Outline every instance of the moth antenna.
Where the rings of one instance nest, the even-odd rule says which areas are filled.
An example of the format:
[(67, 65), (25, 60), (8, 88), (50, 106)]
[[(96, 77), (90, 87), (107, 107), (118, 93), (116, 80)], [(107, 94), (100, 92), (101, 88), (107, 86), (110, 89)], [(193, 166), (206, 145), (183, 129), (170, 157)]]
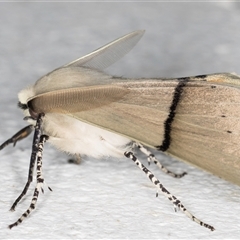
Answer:
[(15, 226), (19, 225), (24, 219), (28, 217), (31, 212), (35, 209), (39, 194), (40, 190), (44, 193), (43, 188), (42, 186), (44, 182), (44, 179), (42, 173), (42, 156), (44, 144), (48, 138), (48, 136), (46, 135), (42, 135), (40, 138), (39, 145), (38, 143), (37, 160), (37, 164), (36, 177), (36, 181), (37, 179), (36, 185), (32, 199), (31, 203), (29, 207), (16, 222), (10, 225), (9, 226), (10, 229)]
[(42, 119), (44, 115), (45, 114), (39, 114), (38, 118), (37, 119), (35, 129), (32, 146), (32, 152), (30, 160), (28, 177), (27, 182), (22, 192), (19, 196), (15, 201), (10, 209), (10, 211), (15, 211), (15, 208), (24, 195), (26, 194), (33, 179), (33, 173), (37, 155), (38, 149), (40, 147), (38, 147), (42, 131)]
[(154, 185), (172, 202), (175, 208), (175, 209), (179, 209), (187, 216), (195, 222), (202, 226), (203, 226), (213, 231), (216, 229), (214, 227), (204, 222), (197, 218), (190, 212), (186, 209), (179, 199), (178, 199), (167, 190), (154, 175), (154, 174), (143, 165), (132, 152), (125, 152), (124, 154), (126, 157), (131, 159), (147, 176)]
[(153, 154), (145, 148), (142, 144), (138, 143), (136, 143), (136, 144), (142, 153), (144, 153), (147, 157), (148, 155), (148, 163), (150, 166), (150, 162), (154, 162), (154, 164), (156, 164), (162, 171), (168, 175), (173, 177), (176, 178), (180, 178), (186, 175), (187, 173), (188, 172), (184, 172), (180, 174), (177, 174), (169, 170), (160, 163), (156, 158), (154, 154)]

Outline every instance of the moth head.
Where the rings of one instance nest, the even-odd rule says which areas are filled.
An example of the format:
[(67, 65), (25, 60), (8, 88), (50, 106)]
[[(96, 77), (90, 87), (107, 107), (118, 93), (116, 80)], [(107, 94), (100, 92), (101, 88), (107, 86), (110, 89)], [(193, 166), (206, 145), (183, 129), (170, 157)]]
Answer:
[(35, 91), (34, 93), (33, 87), (29, 87), (20, 91), (18, 95), (19, 102), (18, 103), (18, 107), (23, 110), (24, 114), (24, 116), (30, 117), (30, 116), (35, 119), (36, 117), (29, 106), (29, 99), (31, 99), (34, 95), (35, 97)]

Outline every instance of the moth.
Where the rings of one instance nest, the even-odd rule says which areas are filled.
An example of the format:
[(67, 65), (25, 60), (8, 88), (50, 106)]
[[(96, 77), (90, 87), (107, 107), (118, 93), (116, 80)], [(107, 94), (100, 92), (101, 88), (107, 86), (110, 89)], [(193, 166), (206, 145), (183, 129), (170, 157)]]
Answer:
[(44, 144), (46, 140), (60, 150), (76, 156), (76, 162), (79, 162), (81, 155), (89, 155), (96, 158), (109, 157), (125, 157), (133, 161), (137, 166), (149, 179), (158, 190), (168, 198), (175, 208), (180, 210), (195, 222), (213, 231), (214, 227), (200, 220), (185, 208), (181, 201), (171, 194), (146, 166), (137, 157), (133, 149), (138, 149), (145, 154), (148, 161), (154, 163), (167, 174), (176, 178), (183, 177), (186, 173), (177, 174), (165, 168), (148, 149), (155, 149), (197, 166), (231, 182), (240, 185), (240, 150), (239, 146), (240, 124), (239, 118), (240, 114), (240, 77), (234, 74), (225, 73), (170, 79), (153, 78), (149, 79), (127, 79), (119, 77), (113, 77), (103, 72), (104, 69), (112, 64), (129, 52), (145, 32), (140, 30), (128, 34), (111, 42), (87, 55), (56, 69), (39, 79), (33, 86), (24, 89), (18, 94), (19, 100), (18, 106), (23, 110), (25, 118), (30, 124), (21, 130), (1, 145), (0, 150), (12, 143), (16, 143), (34, 132), (28, 177), (27, 182), (22, 192), (12, 205), (11, 210), (15, 210), (17, 205), (28, 190), (36, 170), (36, 185), (30, 206), (17, 221), (10, 225), (9, 228), (19, 225), (34, 209), (44, 181), (42, 173), (42, 155)]

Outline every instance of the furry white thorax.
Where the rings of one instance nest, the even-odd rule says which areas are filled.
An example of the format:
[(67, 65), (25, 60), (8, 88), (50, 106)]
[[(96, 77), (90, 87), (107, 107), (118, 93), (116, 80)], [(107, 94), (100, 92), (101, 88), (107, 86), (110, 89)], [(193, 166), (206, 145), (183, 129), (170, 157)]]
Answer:
[[(48, 113), (44, 115), (43, 124), (43, 133), (49, 136), (49, 142), (57, 148), (62, 151), (72, 154), (76, 154), (92, 156), (92, 157), (99, 158), (103, 156), (122, 157), (125, 151), (132, 149), (132, 141), (125, 137), (112, 132), (108, 131), (78, 120), (65, 114)], [(26, 104), (29, 99), (36, 95), (35, 90), (34, 92), (34, 86), (22, 90), (18, 95), (20, 103)], [(30, 116), (28, 109), (23, 111), (25, 116)], [(35, 125), (36, 121), (29, 119), (28, 120), (29, 123)]]

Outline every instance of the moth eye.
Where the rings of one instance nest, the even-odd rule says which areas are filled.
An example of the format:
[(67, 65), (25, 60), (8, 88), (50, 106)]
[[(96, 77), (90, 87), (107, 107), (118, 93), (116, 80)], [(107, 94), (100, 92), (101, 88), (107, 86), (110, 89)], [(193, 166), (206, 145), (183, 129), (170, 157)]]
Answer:
[(20, 102), (18, 102), (18, 107), (23, 110), (29, 109), (28, 108), (27, 104), (23, 104)]

